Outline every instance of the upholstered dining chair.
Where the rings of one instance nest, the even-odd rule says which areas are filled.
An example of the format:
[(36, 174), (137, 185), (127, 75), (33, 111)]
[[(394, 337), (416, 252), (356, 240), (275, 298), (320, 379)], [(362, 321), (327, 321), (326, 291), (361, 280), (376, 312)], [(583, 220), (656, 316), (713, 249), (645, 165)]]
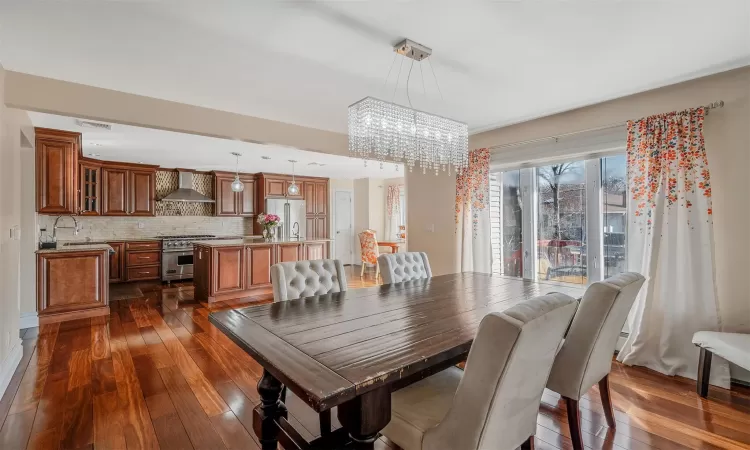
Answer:
[(376, 267), (376, 280), (379, 275), (380, 268), (377, 263), (378, 261), (379, 251), (375, 231), (373, 230), (367, 229), (358, 234), (361, 247), (361, 255), (362, 267), (360, 276), (363, 278), (366, 264), (374, 264)]
[(560, 351), (557, 355), (547, 384), (547, 388), (560, 394), (565, 400), (572, 443), (575, 450), (583, 450), (583, 444), (580, 426), (579, 399), (597, 383), (609, 428), (616, 427), (608, 380), (613, 354), (621, 331), (636, 297), (646, 278), (637, 273), (623, 273), (602, 281), (592, 283), (585, 292)]
[(388, 284), (414, 280), (419, 279), (431, 278), (432, 274), (427, 255), (425, 252), (405, 252), (403, 253), (388, 253), (380, 255), (377, 260), (382, 274), (384, 284)]
[(541, 397), (557, 350), (577, 307), (577, 300), (564, 294), (554, 293), (535, 298), (517, 305), (501, 313), (490, 313), (482, 319), (468, 357), (465, 371), (452, 367), (395, 392), (391, 396), (392, 419), (381, 433), (404, 450), (443, 450), (447, 449), (478, 450), (490, 449), (504, 450), (532, 447)]
[[(274, 302), (286, 301), (300, 298), (337, 292), (343, 292), (347, 290), (347, 281), (343, 265), (340, 260), (323, 259), (321, 260), (307, 260), (292, 262), (278, 263), (271, 266), (271, 274)], [(319, 413), (320, 429), (321, 435), (331, 432), (331, 410)], [(286, 401), (286, 386), (281, 393), (282, 401)]]

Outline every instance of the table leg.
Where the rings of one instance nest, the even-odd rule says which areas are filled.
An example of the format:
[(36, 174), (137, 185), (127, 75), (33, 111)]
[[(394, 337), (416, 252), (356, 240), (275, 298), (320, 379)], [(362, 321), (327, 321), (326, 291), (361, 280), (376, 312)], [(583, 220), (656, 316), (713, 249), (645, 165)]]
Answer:
[(263, 450), (276, 450), (278, 446), (278, 435), (279, 431), (276, 421), (279, 417), (287, 417), (287, 411), (286, 407), (280, 400), (283, 385), (265, 369), (262, 377), (259, 381), (257, 387), (261, 402), (259, 414), (254, 416), (253, 425), (254, 430), (259, 439)]
[(361, 395), (343, 404), (338, 407), (338, 418), (343, 427), (348, 431), (350, 436), (355, 441), (357, 449), (374, 449), (374, 441), (378, 438), (379, 432), (389, 423), (391, 416), (391, 396), (390, 387), (386, 386)]

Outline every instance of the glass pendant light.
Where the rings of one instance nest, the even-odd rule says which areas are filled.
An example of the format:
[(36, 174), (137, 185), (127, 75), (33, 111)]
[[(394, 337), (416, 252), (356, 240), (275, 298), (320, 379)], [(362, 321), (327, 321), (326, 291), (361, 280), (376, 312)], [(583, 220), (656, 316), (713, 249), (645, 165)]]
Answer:
[(298, 161), (294, 160), (290, 160), (288, 161), (292, 163), (292, 172), (293, 178), (292, 182), (289, 186), (287, 191), (289, 196), (296, 196), (300, 194), (300, 190), (299, 186), (295, 183), (294, 164)]
[(230, 153), (236, 157), (236, 175), (234, 180), (231, 185), (231, 190), (234, 192), (242, 192), (244, 189), (244, 185), (239, 178), (239, 158), (242, 154), (235, 152)]

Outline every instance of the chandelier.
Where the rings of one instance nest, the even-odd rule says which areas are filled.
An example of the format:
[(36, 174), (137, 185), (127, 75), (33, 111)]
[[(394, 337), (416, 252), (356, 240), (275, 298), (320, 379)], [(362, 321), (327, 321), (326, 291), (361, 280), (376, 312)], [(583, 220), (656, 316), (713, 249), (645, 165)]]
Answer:
[(459, 173), (468, 166), (468, 129), (467, 124), (412, 108), (408, 90), (410, 76), (414, 61), (422, 61), (431, 55), (431, 49), (408, 40), (405, 40), (394, 47), (394, 51), (405, 57), (412, 59), (407, 80), (407, 97), (409, 101), (409, 107), (371, 97), (367, 97), (349, 106), (348, 115), (349, 151), (353, 156), (364, 159), (366, 165), (368, 160), (380, 161), (381, 165), (387, 161), (403, 162), (411, 171), (417, 163), (425, 174), (427, 170), (434, 170), (437, 175), (441, 169), (450, 173), (452, 169)]

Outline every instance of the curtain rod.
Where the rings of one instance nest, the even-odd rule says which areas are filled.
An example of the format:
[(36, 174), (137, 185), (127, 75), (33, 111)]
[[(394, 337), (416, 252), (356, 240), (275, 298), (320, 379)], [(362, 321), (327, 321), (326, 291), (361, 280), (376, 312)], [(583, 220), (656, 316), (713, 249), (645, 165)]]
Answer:
[[(608, 125), (571, 132), (557, 135), (510, 143), (497, 145), (488, 147), (489, 150), (513, 147), (539, 142), (550, 140), (554, 139), (556, 141), (560, 138), (579, 134), (605, 130), (619, 127), (625, 125), (625, 123), (616, 123)], [(702, 107), (706, 109), (706, 115), (708, 115), (709, 111), (713, 109), (724, 107), (724, 100), (718, 100)]]

